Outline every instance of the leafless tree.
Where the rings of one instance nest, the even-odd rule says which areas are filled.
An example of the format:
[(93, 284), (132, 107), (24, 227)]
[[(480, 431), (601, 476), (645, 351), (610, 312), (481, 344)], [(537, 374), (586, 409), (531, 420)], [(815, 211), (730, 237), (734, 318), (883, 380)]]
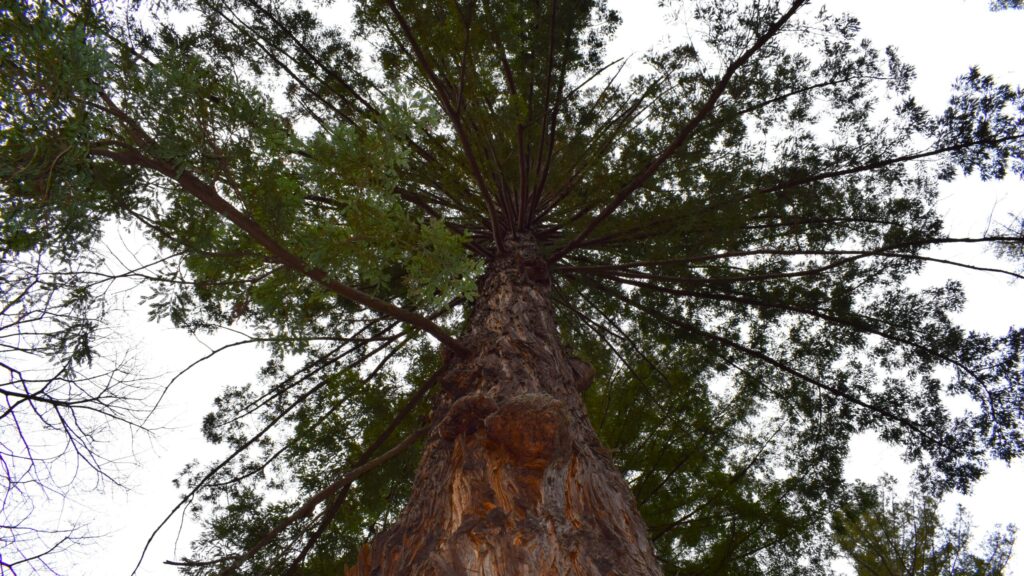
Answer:
[(57, 520), (42, 510), (41, 502), (61, 502), (71, 493), (120, 485), (124, 460), (108, 452), (106, 445), (122, 432), (148, 434), (149, 396), (155, 391), (136, 372), (130, 351), (119, 350), (119, 341), (109, 320), (115, 298), (109, 298), (115, 275), (97, 274), (102, 259), (98, 256), (67, 263), (56, 257), (36, 253), (30, 257), (3, 252), (0, 259), (0, 416), (0, 576), (30, 573), (58, 573), (52, 561), (59, 553), (91, 537), (81, 522)]

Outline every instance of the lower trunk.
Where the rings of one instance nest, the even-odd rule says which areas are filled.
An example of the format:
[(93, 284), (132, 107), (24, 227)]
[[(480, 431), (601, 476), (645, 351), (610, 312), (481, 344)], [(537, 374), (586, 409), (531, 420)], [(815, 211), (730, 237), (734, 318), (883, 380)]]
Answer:
[(425, 446), (409, 502), (396, 523), (363, 550), (349, 576), (445, 575), (477, 574), (493, 576), (538, 575), (656, 575), (661, 573), (631, 492), (589, 423), (580, 395), (594, 374), (592, 368), (566, 354), (560, 343), (550, 303), (547, 267), (529, 242), (511, 243), (509, 254), (489, 267), (466, 334), (461, 341), (471, 353), (448, 361), (440, 377), (443, 388), (434, 407), (435, 426)]

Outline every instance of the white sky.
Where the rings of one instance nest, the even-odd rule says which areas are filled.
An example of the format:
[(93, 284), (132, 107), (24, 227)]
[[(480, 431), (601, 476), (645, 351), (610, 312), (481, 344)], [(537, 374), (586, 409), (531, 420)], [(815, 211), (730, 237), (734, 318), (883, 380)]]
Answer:
[[(238, 348), (194, 369), (169, 392), (158, 418), (172, 428), (160, 434), (155, 445), (120, 439), (109, 447), (135, 453), (141, 466), (127, 475), (134, 489), (127, 493), (117, 490), (82, 496), (52, 512), (65, 518), (94, 517), (93, 531), (107, 534), (71, 559), (76, 576), (129, 575), (148, 533), (175, 503), (178, 492), (169, 482), (193, 457), (207, 462), (218, 454), (201, 438), (200, 423), (222, 386), (250, 381), (260, 364), (259, 356)], [(917, 67), (919, 77), (913, 88), (919, 101), (935, 110), (945, 104), (951, 81), (971, 65), (980, 64), (983, 70), (1010, 84), (1024, 84), (1024, 12), (988, 13), (986, 0), (818, 0), (808, 10), (824, 4), (834, 11), (848, 11), (862, 19), (864, 34), (879, 46), (896, 45), (905, 61)], [(943, 188), (943, 209), (948, 215), (953, 233), (981, 235), (992, 215), (998, 220), (1010, 211), (1024, 211), (1024, 183), (1013, 180), (1000, 183), (958, 182)], [(1013, 522), (1024, 528), (1024, 466), (993, 464), (987, 477), (978, 483), (972, 496), (952, 499), (965, 505), (972, 513), (980, 534), (995, 524)], [(1024, 323), (1019, 287), (1013, 287), (993, 274), (955, 272), (968, 286), (969, 305), (960, 319), (966, 327), (1002, 333), (1011, 322)], [(125, 320), (125, 340), (139, 342), (139, 354), (150, 374), (172, 374), (208, 351), (203, 345), (166, 327), (149, 326), (140, 312)], [(664, 38), (653, 0), (609, 0), (609, 4), (620, 11), (625, 19), (618, 39), (609, 47), (612, 55), (641, 54), (650, 43)], [(899, 451), (864, 438), (855, 441), (849, 467), (851, 477), (874, 481), (882, 472), (905, 474), (907, 467), (899, 459)], [(161, 561), (188, 552), (189, 535), (196, 533), (186, 526), (175, 553), (176, 524), (172, 523), (155, 542), (139, 574), (154, 576), (174, 576), (178, 572)], [(988, 255), (958, 248), (951, 254), (967, 262), (983, 264)], [(1011, 565), (1014, 573), (1024, 576), (1024, 538)], [(932, 269), (932, 283), (940, 283), (949, 269)], [(226, 337), (217, 341), (224, 343), (236, 338)]]

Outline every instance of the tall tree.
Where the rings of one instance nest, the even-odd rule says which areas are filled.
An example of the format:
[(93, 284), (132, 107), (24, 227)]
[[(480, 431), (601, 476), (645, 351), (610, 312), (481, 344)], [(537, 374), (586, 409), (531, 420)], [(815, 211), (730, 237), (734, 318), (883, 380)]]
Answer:
[[(851, 435), (871, 429), (934, 472), (939, 487), (967, 489), (991, 459), (1013, 460), (1024, 448), (1023, 330), (992, 336), (967, 332), (949, 318), (965, 301), (958, 282), (915, 292), (906, 282), (927, 263), (978, 269), (927, 251), (951, 243), (985, 243), (1014, 259), (1024, 243), (1020, 222), (984, 237), (948, 237), (935, 207), (939, 182), (962, 172), (992, 179), (1024, 174), (1024, 94), (972, 68), (957, 81), (947, 111), (932, 116), (908, 95), (914, 69), (860, 37), (856, 19), (808, 6), (809, 0), (666, 3), (692, 17), (693, 37), (669, 49), (648, 53), (639, 72), (603, 55), (620, 17), (600, 0), (419, 2), (410, 0), (357, 0), (350, 26), (327, 23), (322, 3), (231, 0), (108, 3), (37, 0), (0, 0), (2, 236), (6, 251), (39, 250), (70, 263), (96, 242), (105, 221), (137, 228), (168, 256), (148, 273), (151, 314), (195, 333), (237, 324), (273, 354), (257, 383), (228, 388), (203, 425), (208, 439), (231, 448), (226, 460), (185, 470), (178, 510), (191, 509), (206, 525), (191, 557), (174, 562), (191, 574), (397, 574), (577, 574), (800, 573), (824, 568), (808, 547), (843, 485), (842, 468)], [(947, 395), (971, 398), (971, 408), (960, 414), (942, 402)]]
[(893, 478), (884, 478), (879, 486), (857, 486), (855, 501), (836, 514), (833, 520), (837, 543), (859, 576), (998, 576), (1004, 575), (1011, 554), (1015, 538), (1015, 528), (1012, 524), (1004, 530), (996, 530), (989, 535), (980, 556), (972, 552), (972, 528), (970, 518), (961, 506), (950, 524), (944, 524), (938, 512), (938, 504), (935, 498), (915, 490), (905, 501), (896, 497)]

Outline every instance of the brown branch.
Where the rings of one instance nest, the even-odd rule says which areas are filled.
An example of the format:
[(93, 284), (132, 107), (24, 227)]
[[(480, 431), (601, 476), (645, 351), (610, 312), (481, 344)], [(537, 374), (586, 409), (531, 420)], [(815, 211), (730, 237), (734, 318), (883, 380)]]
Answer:
[[(370, 459), (386, 442), (399, 426), (411, 413), (434, 387), (438, 380), (439, 374), (435, 373), (414, 391), (405, 404), (393, 418), (388, 426), (360, 456), (353, 465), (357, 468), (366, 464)], [(351, 487), (350, 483), (342, 488), (325, 510), (323, 518), (315, 533), (311, 535), (300, 554), (295, 558), (284, 576), (291, 576), (297, 573), (299, 566), (315, 544), (337, 516)], [(378, 367), (383, 366), (385, 359)]]
[[(367, 110), (377, 116), (381, 112), (370, 102), (356, 90), (354, 86), (342, 77), (331, 67), (324, 64), (312, 51), (306, 44), (296, 37), (291, 27), (282, 22), (275, 14), (254, 0), (247, 0), (246, 4), (266, 17), (293, 42), (300, 52), (305, 55), (330, 78), (338, 83), (347, 91)], [(291, 57), (294, 62), (299, 63), (295, 58)]]
[(902, 424), (921, 436), (938, 445), (943, 444), (922, 429), (920, 425), (906, 417), (894, 413), (884, 408), (871, 404), (844, 390), (828, 384), (803, 373), (789, 365), (770, 356), (764, 352), (747, 346), (733, 340), (702, 329), (691, 323), (671, 317), (658, 310), (643, 305), (626, 296), (622, 295), (597, 282), (595, 286), (613, 297), (652, 317), (745, 354), (770, 365), (804, 382), (812, 385), (848, 402), (895, 422)]
[(418, 66), (434, 88), (438, 100), (453, 126), (474, 180), (479, 188), (481, 195), (485, 201), (494, 242), (500, 253), (503, 245), (501, 237), (497, 229), (496, 211), (493, 204), (493, 195), (486, 181), (472, 148), (472, 144), (458, 113), (451, 100), (444, 82), (438, 76), (427, 55), (417, 40), (409, 23), (401, 13), (394, 0), (388, 0), (388, 7), (398, 22), (403, 34), (412, 50)]
[(961, 265), (967, 268), (983, 271), (1010, 273), (1004, 270), (977, 267), (944, 260), (910, 254), (890, 253), (894, 250), (929, 246), (934, 244), (1004, 242), (1024, 243), (1024, 239), (1013, 236), (988, 236), (986, 237), (928, 238), (923, 240), (903, 242), (885, 246), (872, 250), (793, 250), (768, 248), (764, 249), (729, 251), (706, 255), (677, 258), (625, 262), (610, 264), (580, 265), (558, 265), (551, 268), (556, 271), (583, 272), (609, 271), (645, 267), (692, 263), (732, 258), (763, 255), (799, 256), (810, 255), (855, 255), (917, 258), (944, 263)]
[[(299, 75), (294, 69), (279, 58), (277, 53), (253, 31), (251, 27), (230, 10), (231, 17), (219, 10), (216, 3), (208, 3), (208, 8), (228, 22), (238, 31), (248, 36), (260, 50), (264, 54), (281, 70), (304, 91), (313, 98), (318, 101), (351, 126), (358, 126), (356, 120), (341, 110), (312, 87), (304, 80)], [(298, 65), (303, 65), (295, 57), (283, 50), (281, 51), (289, 60)], [(272, 15), (266, 15), (273, 23), (280, 25)], [(318, 121), (323, 127), (323, 123), (316, 114), (309, 111)], [(301, 50), (303, 46), (293, 37), (291, 38), (299, 45)], [(332, 71), (325, 69), (329, 75)]]
[(108, 158), (121, 163), (151, 169), (176, 182), (181, 188), (211, 209), (231, 222), (264, 248), (279, 262), (287, 268), (310, 279), (338, 295), (367, 308), (418, 328), (431, 335), (444, 345), (461, 354), (466, 349), (443, 328), (417, 313), (407, 310), (351, 287), (331, 278), (326, 271), (309, 265), (268, 235), (261, 226), (221, 197), (213, 187), (188, 170), (180, 170), (166, 161), (148, 157), (135, 150), (115, 151), (103, 149), (92, 149), (91, 154)]
[[(274, 415), (264, 427), (243, 443), (206, 473), (187, 494), (183, 496), (151, 533), (144, 545), (132, 574), (136, 574), (142, 563), (149, 548), (156, 536), (177, 511), (190, 502), (201, 489), (207, 486), (207, 482), (236, 457), (261, 438), (268, 432), (293, 409), (302, 403), (328, 383), (324, 380), (298, 396), (291, 403)], [(338, 359), (334, 356), (337, 348), (326, 355), (314, 360), (292, 375), (287, 379), (293, 379), (302, 372), (307, 372), (299, 381), (307, 379), (331, 365)], [(365, 353), (348, 365), (352, 366), (363, 361), (385, 347), (383, 345), (370, 352)]]
[(966, 149), (974, 146), (993, 145), (1024, 139), (1024, 134), (1015, 134), (1010, 136), (989, 140), (979, 140), (962, 142), (928, 150), (910, 153), (895, 157), (886, 158), (794, 179), (745, 193), (738, 197), (724, 198), (720, 201), (697, 208), (693, 213), (697, 215), (728, 205), (733, 205), (759, 195), (783, 192), (801, 186), (826, 180), (875, 170), (902, 163), (920, 160)]
[(220, 574), (225, 575), (233, 572), (257, 552), (271, 542), (283, 531), (289, 526), (312, 513), (316, 506), (352, 483), (363, 475), (388, 462), (426, 434), (432, 428), (428, 425), (420, 428), (408, 436), (391, 449), (376, 458), (356, 467), (338, 478), (306, 500), (301, 507), (277, 524), (254, 545), (243, 554), (235, 558), (231, 565), (222, 570)]
[[(533, 223), (542, 220), (556, 208), (573, 190), (594, 163), (592, 159), (607, 153), (621, 135), (624, 128), (648, 108), (643, 104), (660, 85), (660, 81), (650, 86), (631, 101), (627, 100), (625, 104), (605, 121), (598, 126), (593, 135), (588, 138), (591, 142), (567, 170), (569, 177), (549, 195), (543, 195), (537, 202), (543, 207), (533, 213)], [(558, 230), (584, 216), (594, 205), (589, 205), (560, 224)], [(623, 69), (621, 68), (605, 87), (606, 92), (614, 80)], [(541, 202), (544, 196), (551, 196), (547, 201)], [(600, 100), (604, 97), (603, 91)]]
[[(738, 200), (743, 200), (755, 195), (778, 192), (791, 188), (824, 180), (877, 169), (900, 163), (918, 160), (979, 145), (994, 145), (1022, 139), (1024, 135), (1017, 134), (996, 139), (962, 142), (930, 150), (875, 161), (855, 166), (821, 173), (808, 177), (796, 179), (751, 192)], [(732, 203), (738, 199), (732, 199)]]
[(775, 36), (792, 17), (809, 0), (794, 0), (789, 9), (762, 34), (757, 39), (752, 46), (729, 65), (722, 77), (715, 85), (704, 104), (679, 132), (674, 139), (631, 180), (616, 193), (611, 202), (602, 209), (574, 239), (551, 255), (550, 261), (555, 261), (573, 250), (638, 189), (652, 177), (670, 156), (686, 144), (706, 118), (711, 115), (720, 97), (724, 94), (736, 72), (742, 67)]

